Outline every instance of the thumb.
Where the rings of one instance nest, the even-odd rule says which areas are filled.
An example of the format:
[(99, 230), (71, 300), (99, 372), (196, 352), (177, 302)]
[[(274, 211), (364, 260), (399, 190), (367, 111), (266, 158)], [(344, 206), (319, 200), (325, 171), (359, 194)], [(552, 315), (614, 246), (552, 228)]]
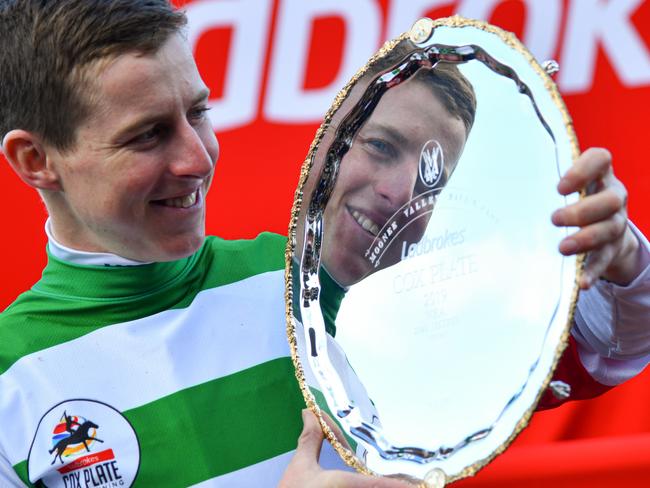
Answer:
[(296, 461), (307, 463), (317, 463), (319, 458), (324, 436), (320, 425), (315, 415), (308, 409), (303, 409), (302, 413), (303, 423), (303, 429), (301, 435), (299, 436), (298, 443), (295, 455)]
[(322, 432), (315, 416), (308, 409), (304, 409), (302, 413), (304, 428), (298, 440), (298, 444), (295, 452), (278, 486), (284, 488), (304, 487), (315, 477), (320, 470), (318, 462), (323, 436)]

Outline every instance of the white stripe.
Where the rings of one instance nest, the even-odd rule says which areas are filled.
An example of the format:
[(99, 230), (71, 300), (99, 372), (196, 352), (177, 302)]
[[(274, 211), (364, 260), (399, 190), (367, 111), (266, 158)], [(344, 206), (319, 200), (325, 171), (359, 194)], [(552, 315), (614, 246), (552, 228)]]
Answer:
[(230, 473), (207, 480), (192, 486), (192, 488), (240, 488), (261, 487), (276, 487), (281, 479), (286, 468), (293, 455), (293, 451), (281, 455), (247, 467)]
[[(277, 487), (295, 451), (292, 451), (281, 455), (247, 467), (221, 476), (210, 479), (192, 486), (192, 488), (244, 488), (257, 487), (261, 488), (270, 487)], [(325, 469), (336, 469), (350, 471), (354, 470), (346, 465), (327, 441), (323, 442), (319, 464)]]
[(64, 400), (82, 398), (102, 401), (121, 411), (134, 408), (188, 387), (200, 384), (289, 354), (284, 325), (284, 270), (254, 276), (235, 283), (200, 292), (189, 308), (167, 311), (138, 320), (106, 327), (72, 341), (25, 356), (0, 376), (0, 446), (7, 454), (12, 465), (25, 460), (39, 420), (51, 407)]
[(0, 452), (0, 485), (4, 488), (22, 488), (26, 486), (19, 477), (18, 477), (11, 464), (7, 461), (5, 456)]

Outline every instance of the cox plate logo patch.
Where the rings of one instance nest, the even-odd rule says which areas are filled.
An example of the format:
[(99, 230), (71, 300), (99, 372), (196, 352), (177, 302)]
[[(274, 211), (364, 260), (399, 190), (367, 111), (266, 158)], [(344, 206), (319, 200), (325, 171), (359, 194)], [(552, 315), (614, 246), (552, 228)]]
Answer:
[(94, 400), (77, 399), (63, 402), (47, 411), (39, 423), (28, 457), (28, 473), (30, 481), (34, 483), (40, 479), (46, 487), (79, 488), (114, 488), (131, 487), (137, 475), (140, 458), (140, 449), (136, 434), (130, 423), (119, 411), (108, 405)]

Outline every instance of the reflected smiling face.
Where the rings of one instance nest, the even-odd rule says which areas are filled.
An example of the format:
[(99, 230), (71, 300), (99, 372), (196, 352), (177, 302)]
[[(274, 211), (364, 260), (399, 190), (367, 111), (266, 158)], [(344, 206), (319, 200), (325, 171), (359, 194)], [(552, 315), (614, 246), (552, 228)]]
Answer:
[[(324, 214), (324, 238), (322, 263), (332, 277), (341, 285), (348, 286), (356, 283), (374, 269), (364, 254), (384, 224), (405, 204), (415, 196), (422, 148), (430, 140), (437, 140), (443, 149), (446, 174), (451, 174), (462, 152), (466, 138), (466, 129), (461, 119), (451, 114), (427, 85), (415, 78), (389, 90), (382, 98), (372, 114), (357, 134), (352, 146), (342, 161), (337, 181)], [(381, 268), (394, 264), (399, 257), (383, 259)], [(416, 232), (421, 237), (423, 230), (421, 224)]]
[(62, 153), (48, 147), (47, 154), (57, 175), (59, 188), (45, 191), (44, 196), (51, 215), (55, 237), (68, 247), (88, 251), (109, 252), (140, 261), (168, 261), (186, 256), (198, 249), (204, 240), (205, 200), (219, 151), (216, 137), (206, 116), (208, 91), (200, 77), (187, 42), (181, 35), (172, 35), (157, 52), (150, 54), (128, 53), (89, 68), (92, 97), (92, 113), (77, 130), (75, 147)]

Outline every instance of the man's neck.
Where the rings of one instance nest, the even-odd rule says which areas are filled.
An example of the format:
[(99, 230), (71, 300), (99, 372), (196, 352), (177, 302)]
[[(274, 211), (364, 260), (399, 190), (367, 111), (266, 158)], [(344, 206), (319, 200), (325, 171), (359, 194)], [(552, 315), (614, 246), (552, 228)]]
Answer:
[(73, 249), (62, 244), (56, 240), (52, 231), (52, 225), (49, 217), (45, 224), (45, 231), (48, 237), (48, 246), (50, 254), (59, 259), (71, 263), (83, 265), (108, 266), (136, 266), (150, 263), (133, 260), (109, 253), (95, 252), (90, 252), (81, 250)]

